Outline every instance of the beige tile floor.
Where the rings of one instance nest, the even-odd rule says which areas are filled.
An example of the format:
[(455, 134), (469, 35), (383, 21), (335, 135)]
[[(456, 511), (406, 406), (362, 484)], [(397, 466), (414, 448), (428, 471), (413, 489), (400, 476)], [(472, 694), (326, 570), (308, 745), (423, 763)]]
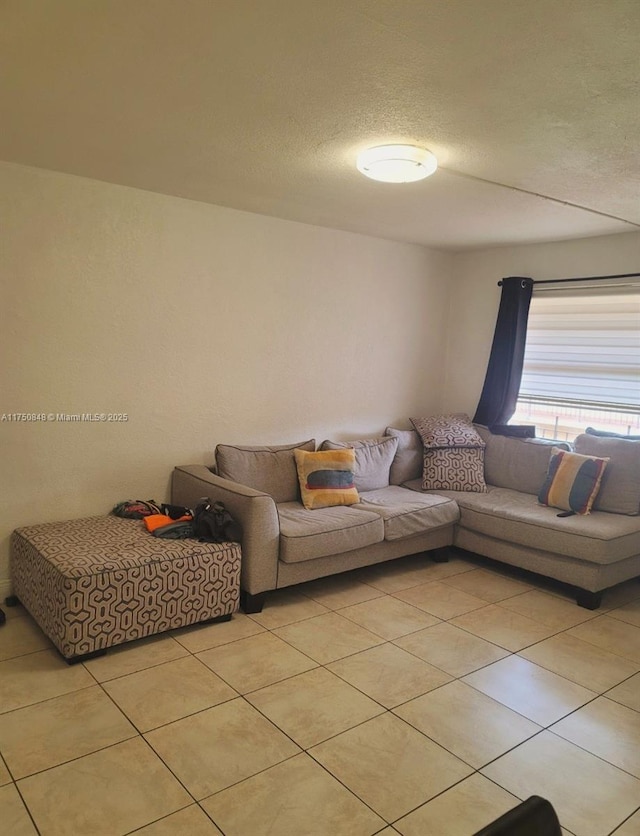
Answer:
[(457, 555), (444, 565), (416, 556), (272, 594), (261, 615), (236, 614), (231, 622), (183, 629), (111, 650), (107, 656), (69, 668), (23, 608), (8, 609), (8, 623), (0, 629), (0, 833), (4, 836), (220, 836), (469, 836), (531, 794), (547, 796), (557, 810), (565, 836), (640, 836), (640, 581), (631, 582), (608, 593), (600, 611), (579, 610), (561, 588)]

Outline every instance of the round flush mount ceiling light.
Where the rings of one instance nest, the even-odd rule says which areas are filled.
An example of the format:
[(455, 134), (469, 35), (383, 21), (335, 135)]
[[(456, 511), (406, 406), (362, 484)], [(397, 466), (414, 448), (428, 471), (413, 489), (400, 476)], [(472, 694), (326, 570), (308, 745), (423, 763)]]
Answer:
[(437, 159), (430, 151), (415, 146), (402, 144), (392, 144), (373, 147), (362, 151), (357, 158), (357, 168), (363, 174), (372, 179), (384, 182), (397, 183), (414, 182), (425, 178), (434, 173), (437, 168)]

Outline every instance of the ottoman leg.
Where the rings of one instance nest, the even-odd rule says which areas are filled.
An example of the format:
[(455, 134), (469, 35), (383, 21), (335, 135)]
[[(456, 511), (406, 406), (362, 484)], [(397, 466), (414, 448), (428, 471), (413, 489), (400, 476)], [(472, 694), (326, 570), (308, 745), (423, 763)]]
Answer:
[(228, 622), (232, 619), (232, 613), (227, 613), (229, 614), (225, 614), (207, 619), (199, 623), (201, 624), (208, 624)]
[(84, 654), (82, 654), (67, 658), (63, 657), (65, 661), (68, 665), (74, 665), (91, 659), (96, 658), (107, 655), (107, 649), (100, 649)]

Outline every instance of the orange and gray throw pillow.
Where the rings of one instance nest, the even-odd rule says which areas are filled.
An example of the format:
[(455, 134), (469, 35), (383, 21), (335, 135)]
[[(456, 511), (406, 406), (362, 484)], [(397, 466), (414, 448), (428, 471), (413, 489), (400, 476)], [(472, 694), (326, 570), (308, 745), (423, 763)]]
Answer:
[(603, 474), (609, 459), (572, 453), (553, 447), (546, 479), (538, 495), (538, 501), (543, 504), (581, 515), (589, 514), (599, 491)]
[(296, 449), (294, 452), (300, 487), (302, 502), (305, 508), (309, 510), (334, 506), (355, 504), (359, 502), (359, 495), (354, 483), (355, 451), (352, 447), (342, 449), (313, 452)]

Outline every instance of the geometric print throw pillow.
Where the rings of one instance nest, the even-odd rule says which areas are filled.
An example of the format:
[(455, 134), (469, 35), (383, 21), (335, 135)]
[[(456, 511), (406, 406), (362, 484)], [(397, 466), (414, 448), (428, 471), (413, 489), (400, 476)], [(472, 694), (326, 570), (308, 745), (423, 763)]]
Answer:
[(485, 442), (475, 429), (469, 416), (463, 413), (458, 414), (436, 415), (423, 418), (410, 418), (411, 422), (420, 436), (425, 448), (457, 447), (485, 447)]
[(487, 492), (486, 484), (484, 476), (484, 448), (438, 448), (424, 451), (424, 459), (422, 488), (426, 490), (450, 490), (476, 492)]
[(486, 484), (484, 474), (484, 454), (485, 442), (475, 429), (469, 416), (462, 413), (409, 419), (423, 441), (423, 469), (422, 488), (426, 490), (451, 490), (477, 492), (486, 492)]

